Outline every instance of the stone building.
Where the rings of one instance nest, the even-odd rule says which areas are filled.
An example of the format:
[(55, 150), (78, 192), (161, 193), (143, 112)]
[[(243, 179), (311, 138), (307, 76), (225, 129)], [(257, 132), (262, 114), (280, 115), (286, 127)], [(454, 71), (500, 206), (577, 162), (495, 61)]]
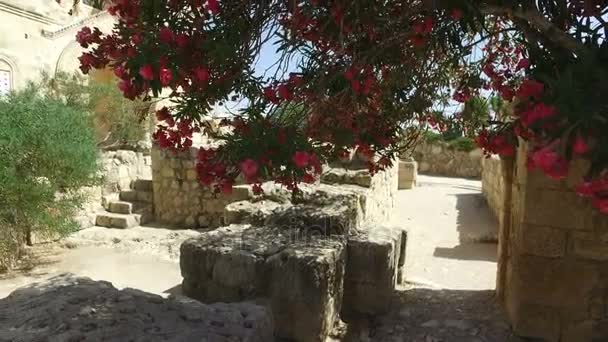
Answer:
[(113, 26), (114, 20), (107, 12), (98, 10), (84, 4), (79, 5), (71, 12), (73, 1), (39, 0), (0, 0), (0, 95), (4, 94), (13, 89), (23, 87), (29, 80), (36, 79), (43, 70), (52, 75), (59, 71), (65, 71), (72, 72), (78, 70), (79, 63), (78, 58), (82, 50), (75, 40), (75, 35), (82, 26), (95, 26), (106, 32)]

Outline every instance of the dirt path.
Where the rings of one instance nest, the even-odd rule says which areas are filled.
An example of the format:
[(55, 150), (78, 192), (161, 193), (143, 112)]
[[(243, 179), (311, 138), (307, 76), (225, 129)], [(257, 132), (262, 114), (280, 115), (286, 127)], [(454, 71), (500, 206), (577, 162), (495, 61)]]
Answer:
[(406, 271), (407, 288), (401, 288), (394, 292), (393, 310), (385, 316), (362, 318), (354, 323), (345, 340), (351, 342), (502, 342), (521, 341), (512, 335), (503, 313), (494, 297), (496, 270), (496, 243), (486, 243), (495, 238), (497, 223), (489, 211), (481, 194), (481, 181), (438, 177), (420, 176), (418, 187), (412, 190), (399, 191), (393, 224), (408, 228)]
[(408, 228), (408, 241), (406, 267), (406, 279), (411, 282), (424, 284), (431, 287), (446, 289), (467, 290), (491, 290), (495, 289), (496, 265), (496, 243), (482, 243), (478, 242), (495, 239), (497, 228), (497, 221), (491, 214), (481, 193), (481, 182), (476, 180), (423, 176), (419, 176), (419, 186), (411, 190), (399, 190), (394, 218), (394, 224)]

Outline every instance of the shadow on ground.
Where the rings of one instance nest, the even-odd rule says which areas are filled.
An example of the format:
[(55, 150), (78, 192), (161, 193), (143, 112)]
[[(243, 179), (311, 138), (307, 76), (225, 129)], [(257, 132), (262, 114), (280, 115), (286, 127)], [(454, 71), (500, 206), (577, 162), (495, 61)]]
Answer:
[(459, 245), (452, 248), (443, 248), (437, 247), (434, 252), (434, 256), (444, 258), (464, 260), (473, 260), (497, 262), (497, 255), (496, 257), (498, 224), (497, 220), (493, 217), (485, 199), (481, 193), (458, 193), (453, 195), (457, 197), (456, 208), (458, 212), (457, 223), (457, 230), (459, 234)]
[(395, 291), (394, 309), (387, 315), (379, 317), (360, 317), (350, 322), (347, 336), (342, 341), (361, 342), (365, 341), (384, 342), (419, 342), (437, 341), (454, 342), (495, 342), (520, 341), (511, 336), (511, 328), (507, 323), (504, 315), (494, 296), (494, 291), (442, 290), (435, 290), (416, 288), (414, 289)]

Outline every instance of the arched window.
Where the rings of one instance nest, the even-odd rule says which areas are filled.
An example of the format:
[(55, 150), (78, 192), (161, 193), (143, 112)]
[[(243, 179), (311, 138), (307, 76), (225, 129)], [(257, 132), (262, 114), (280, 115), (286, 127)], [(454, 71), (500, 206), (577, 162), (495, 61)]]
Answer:
[(0, 59), (0, 96), (7, 95), (12, 89), (13, 82), (12, 77), (13, 77), (12, 73), (12, 69), (10, 65), (4, 60)]

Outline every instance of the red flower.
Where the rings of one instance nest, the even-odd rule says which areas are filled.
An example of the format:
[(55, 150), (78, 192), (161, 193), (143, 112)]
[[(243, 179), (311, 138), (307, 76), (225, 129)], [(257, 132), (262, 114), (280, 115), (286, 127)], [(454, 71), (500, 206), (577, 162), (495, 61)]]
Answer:
[(516, 68), (518, 71), (523, 69), (527, 69), (530, 65), (530, 60), (525, 58), (520, 60)]
[(293, 98), (293, 95), (291, 91), (288, 86), (289, 85), (283, 84), (282, 84), (278, 86), (278, 93), (280, 97), (284, 99), (289, 101), (290, 100)]
[(560, 155), (556, 152), (548, 148), (544, 148), (533, 153), (531, 159), (534, 165), (542, 170), (546, 174), (552, 178), (557, 179), (562, 179), (566, 177), (568, 172), (568, 162)]
[(183, 33), (179, 33), (175, 38), (176, 43), (179, 48), (183, 48), (187, 46), (189, 42), (189, 36)]
[(351, 87), (353, 91), (357, 94), (361, 93), (362, 89), (362, 85), (361, 84), (358, 80), (354, 79), (349, 83), (351, 83)]
[(532, 80), (525, 80), (521, 85), (517, 93), (517, 96), (522, 99), (527, 99), (534, 98), (539, 99), (542, 95), (544, 91), (544, 85), (538, 81)]
[(262, 184), (257, 183), (252, 186), (252, 190), (255, 195), (259, 195), (263, 193), (263, 189), (261, 185)]
[(121, 79), (125, 79), (127, 75), (127, 73), (125, 67), (122, 65), (116, 65), (114, 68), (114, 72), (115, 76)]
[(169, 85), (173, 78), (173, 76), (171, 70), (167, 68), (161, 68), (160, 73), (160, 82), (162, 86), (167, 86)]
[(276, 89), (270, 86), (267, 87), (263, 89), (264, 95), (265, 98), (269, 101), (276, 104), (279, 101), (276, 95)]
[(229, 180), (224, 180), (221, 184), (221, 192), (225, 194), (231, 194), (233, 190), (233, 182)]
[(241, 161), (240, 167), (242, 172), (246, 178), (250, 178), (256, 176), (258, 171), (258, 165), (256, 161), (252, 159), (247, 159), (242, 162)]
[(454, 9), (453, 9), (450, 15), (453, 20), (458, 21), (462, 19), (464, 15), (463, 11), (460, 9), (456, 8)]
[(145, 80), (147, 80), (149, 81), (154, 79), (154, 70), (152, 66), (153, 65), (147, 64), (143, 66), (142, 66), (139, 71), (139, 75)]
[(196, 78), (199, 82), (205, 83), (209, 80), (210, 76), (209, 70), (205, 67), (200, 67), (200, 66), (194, 69), (194, 74)]
[(163, 108), (157, 111), (156, 114), (156, 118), (160, 121), (164, 121), (168, 119), (172, 118), (170, 114), (169, 110), (167, 107), (163, 107)]
[(592, 203), (593, 203), (593, 206), (599, 210), (602, 214), (608, 214), (608, 198), (595, 198)]
[(576, 191), (580, 196), (587, 197), (593, 197), (595, 194), (597, 189), (596, 188), (595, 184), (591, 182), (585, 182), (580, 184), (576, 187)]
[(306, 152), (298, 151), (293, 155), (292, 160), (297, 167), (300, 168), (304, 168), (309, 165), (310, 159), (310, 154)]
[(173, 42), (174, 38), (174, 33), (171, 29), (167, 27), (163, 27), (159, 32), (159, 39), (162, 43), (169, 44)]
[(305, 183), (311, 184), (315, 182), (315, 177), (312, 175), (307, 173), (303, 176), (302, 181)]
[(533, 124), (538, 121), (550, 118), (556, 115), (556, 111), (555, 107), (547, 105), (543, 103), (538, 103), (533, 107), (528, 110), (521, 113), (520, 115), (523, 125), (527, 127)]
[(138, 45), (142, 43), (143, 39), (140, 34), (133, 34), (132, 38), (131, 36), (131, 41), (134, 45)]
[(207, 7), (209, 11), (213, 14), (218, 14), (220, 11), (219, 3), (218, 0), (208, 0), (207, 3)]
[(410, 40), (413, 46), (417, 48), (420, 47), (424, 46), (426, 43), (426, 38), (420, 35), (414, 35), (414, 36), (410, 38)]
[(574, 140), (573, 147), (573, 152), (576, 154), (584, 154), (588, 152), (590, 148), (586, 141), (579, 135), (578, 134)]

